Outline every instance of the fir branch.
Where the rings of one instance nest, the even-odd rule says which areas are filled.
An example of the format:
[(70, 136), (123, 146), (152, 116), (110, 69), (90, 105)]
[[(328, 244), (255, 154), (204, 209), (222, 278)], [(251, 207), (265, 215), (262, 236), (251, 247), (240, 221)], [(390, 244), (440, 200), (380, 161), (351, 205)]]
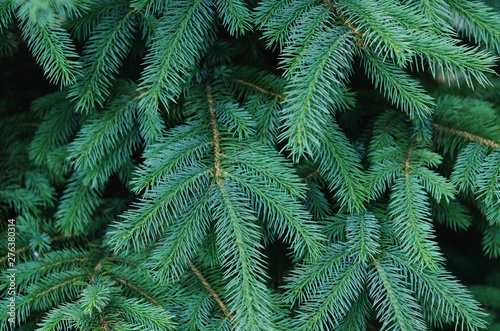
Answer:
[[(346, 82), (352, 69), (353, 45), (351, 34), (342, 28), (334, 27), (324, 27), (329, 33), (325, 35), (318, 33), (314, 36), (312, 44), (304, 50), (308, 62), (299, 61), (295, 48), (290, 48), (284, 54), (291, 59), (287, 64), (291, 80), (288, 86), (287, 100), (282, 118), (285, 122), (285, 130), (280, 136), (281, 141), (287, 139), (287, 146), (296, 160), (305, 155), (316, 156), (315, 151), (325, 138), (321, 128), (329, 122), (329, 111), (333, 112), (347, 107), (349, 103), (345, 100)], [(294, 69), (295, 64), (301, 65)], [(338, 84), (331, 84), (332, 80)]]
[(195, 163), (206, 154), (211, 144), (209, 137), (209, 129), (199, 122), (194, 121), (186, 125), (181, 125), (171, 129), (155, 144), (149, 145), (144, 152), (144, 163), (140, 165), (135, 172), (135, 177), (132, 181), (133, 190), (136, 194), (144, 190), (148, 191), (167, 176), (177, 169), (181, 169), (186, 168)]
[(366, 331), (367, 329), (367, 324), (369, 324), (365, 321), (369, 319), (369, 315), (371, 311), (371, 302), (370, 302), (368, 293), (365, 289), (358, 297), (353, 303), (351, 309), (347, 313), (343, 320), (340, 322), (336, 328), (336, 331)]
[(42, 326), (41, 324), (39, 330), (44, 331), (49, 331), (58, 330), (62, 331), (81, 326), (77, 321), (82, 321), (86, 319), (86, 315), (79, 309), (78, 303), (72, 303), (70, 304), (66, 304), (59, 307), (50, 311), (43, 319)]
[[(173, 330), (175, 325), (172, 321), (173, 316), (160, 306), (152, 306), (150, 304), (134, 298), (130, 298), (116, 297), (112, 303), (110, 310), (121, 311), (123, 317), (120, 319), (124, 319), (130, 323), (124, 324), (124, 329), (132, 330), (135, 328), (143, 327), (149, 330), (159, 331), (168, 330)], [(118, 320), (115, 325), (121, 325), (120, 321)]]
[(304, 195), (304, 185), (300, 184), (299, 177), (295, 175), (291, 164), (283, 157), (271, 148), (259, 143), (250, 142), (247, 149), (233, 152), (227, 156), (227, 160), (237, 163), (241, 167), (248, 171), (248, 175), (253, 174), (257, 176), (261, 176), (264, 182), (272, 183), (272, 186), (276, 187), (295, 198), (302, 198)]
[(109, 88), (112, 84), (113, 74), (117, 73), (132, 45), (132, 39), (137, 28), (137, 23), (132, 12), (121, 9), (110, 13), (101, 19), (98, 26), (93, 31), (93, 33), (84, 50), (84, 56), (82, 57), (83, 67), (82, 72), (75, 85), (71, 87), (68, 95), (72, 100), (77, 101), (75, 106), (77, 110), (87, 113), (91, 112), (94, 108), (96, 103), (102, 107), (106, 98), (109, 94)]
[(378, 221), (372, 213), (366, 212), (361, 214), (350, 216), (347, 218), (346, 231), (346, 240), (350, 250), (356, 254), (356, 262), (362, 264), (371, 262), (380, 252), (380, 239), (381, 227)]
[(438, 35), (433, 35), (419, 31), (415, 39), (413, 46), (416, 52), (421, 53), (422, 61), (428, 61), (431, 72), (435, 77), (438, 72), (442, 72), (449, 81), (454, 81), (458, 84), (460, 84), (459, 72), (469, 87), (473, 87), (473, 83), (477, 82), (484, 87), (491, 84), (486, 74), (493, 74), (494, 59), (486, 52), (464, 45), (457, 45), (456, 40), (448, 37), (442, 38)]
[[(27, 2), (22, 5), (18, 14), (23, 23), (23, 36), (27, 39), (29, 47), (36, 59), (38, 63), (42, 66), (47, 77), (52, 83), (60, 84), (62, 86), (68, 86), (75, 82), (80, 64), (76, 50), (69, 35), (65, 30), (60, 27), (61, 23), (55, 12), (48, 9), (36, 16), (36, 3)], [(30, 7), (35, 5), (35, 9)]]
[(352, 253), (346, 247), (343, 243), (329, 245), (323, 255), (315, 261), (308, 261), (291, 272), (288, 282), (288, 284), (284, 287), (289, 290), (285, 296), (285, 300), (289, 303), (297, 303), (301, 304), (306, 302), (308, 297), (320, 289), (321, 289), (324, 284), (327, 283), (332, 272), (342, 267)]
[[(138, 127), (133, 127), (130, 132), (126, 133), (116, 145), (108, 149), (103, 156), (97, 159), (97, 166), (84, 168), (78, 172), (78, 175), (82, 180), (83, 185), (88, 186), (93, 189), (105, 186), (112, 174), (118, 172), (130, 162), (133, 152), (138, 149), (140, 142), (140, 133)], [(92, 154), (87, 157), (92, 159)]]
[(480, 206), (491, 225), (500, 225), (500, 150), (495, 150), (486, 157), (482, 166), (484, 167), (483, 171), (478, 176), (476, 185), (477, 189), (476, 191), (479, 199), (480, 199)]
[(491, 224), (485, 229), (482, 244), (484, 253), (491, 258), (496, 258), (500, 257), (500, 227), (496, 224)]
[(368, 51), (361, 52), (361, 59), (368, 77), (372, 80), (373, 84), (383, 92), (384, 96), (388, 97), (392, 103), (399, 107), (412, 118), (425, 118), (431, 114), (434, 103), (433, 99), (429, 96), (416, 80), (415, 80), (403, 70), (389, 61), (383, 59), (379, 56)]
[(439, 204), (433, 203), (431, 204), (432, 208), (433, 219), (440, 223), (444, 224), (455, 231), (466, 230), (469, 228), (472, 223), (472, 218), (468, 209), (462, 204), (456, 200), (451, 200), (448, 202), (442, 200)]
[(374, 302), (374, 306), (378, 311), (378, 315), (383, 324), (382, 329), (420, 330), (427, 330), (423, 320), (422, 311), (415, 299), (411, 294), (410, 290), (404, 286), (403, 278), (398, 272), (394, 265), (391, 265), (390, 261), (376, 259), (373, 261), (374, 267), (370, 275), (370, 296)]
[(217, 201), (214, 207), (214, 216), (217, 220), (216, 229), (218, 250), (221, 260), (221, 265), (225, 269), (224, 278), (230, 280), (226, 286), (228, 306), (234, 314), (234, 321), (237, 327), (244, 327), (249, 330), (274, 330), (276, 326), (272, 319), (272, 306), (269, 293), (264, 284), (264, 275), (262, 255), (260, 251), (261, 247), (261, 236), (258, 232), (255, 223), (255, 217), (248, 207), (246, 202), (233, 184), (228, 181), (218, 182), (216, 193)]
[(205, 165), (198, 164), (194, 164), (183, 172), (168, 176), (153, 190), (145, 193), (139, 202), (134, 205), (135, 209), (129, 209), (124, 215), (128, 222), (114, 222), (109, 243), (116, 251), (128, 249), (132, 246), (137, 249), (152, 241), (156, 241), (168, 225), (173, 223), (179, 214), (189, 210), (192, 202), (192, 196), (206, 191), (208, 185), (210, 168)]
[(441, 268), (434, 271), (420, 268), (416, 265), (407, 261), (403, 256), (391, 250), (386, 252), (386, 256), (397, 264), (403, 272), (403, 274), (412, 285), (415, 290), (414, 292), (427, 309), (431, 308), (428, 313), (434, 315), (430, 318), (437, 320), (442, 320), (446, 323), (459, 323), (471, 330), (477, 330), (486, 327), (482, 318), (485, 314), (465, 287), (457, 282), (450, 274)]
[(161, 104), (168, 109), (168, 100), (174, 101), (181, 92), (181, 85), (187, 72), (193, 68), (195, 64), (212, 42), (215, 36), (214, 29), (214, 12), (208, 3), (200, 0), (186, 1), (177, 1), (168, 7), (160, 22), (160, 25), (156, 32), (156, 36), (146, 57), (146, 66), (143, 72), (139, 89), (144, 90), (139, 101), (141, 131), (145, 140), (151, 142), (158, 138), (163, 129), (163, 121), (157, 112)]
[(473, 143), (469, 143), (459, 154), (455, 163), (455, 168), (451, 175), (450, 179), (453, 184), (457, 186), (459, 191), (468, 192), (474, 192), (477, 186), (477, 182), (482, 171), (484, 161), (486, 157), (486, 148), (483, 144)]
[(413, 174), (419, 177), (420, 180), (428, 193), (439, 203), (443, 197), (448, 203), (449, 200), (454, 198), (455, 193), (455, 189), (451, 183), (444, 177), (429, 169), (425, 167), (419, 167), (413, 170)]
[[(298, 20), (305, 16), (309, 16), (309, 11), (317, 11), (316, 1), (306, 0), (293, 1), (282, 0), (278, 1), (262, 1), (256, 9), (257, 21), (263, 31), (263, 35), (270, 40), (270, 44), (283, 44), (291, 35)], [(322, 14), (318, 15), (310, 15), (313, 17), (320, 17), (320, 19), (315, 22), (321, 21), (321, 18), (325, 15)], [(307, 46), (307, 41), (303, 44)], [(323, 13), (327, 13), (326, 9)]]
[(76, 130), (79, 126), (83, 118), (82, 116), (74, 112), (72, 105), (65, 99), (67, 92), (60, 92), (50, 95), (47, 99), (32, 105), (33, 110), (40, 114), (45, 113), (43, 120), (35, 135), (35, 137), (32, 141), (29, 150), (30, 159), (37, 165), (41, 165), (45, 166), (50, 164), (49, 160), (52, 154), (60, 147), (64, 146), (69, 143)]
[(382, 1), (378, 3), (368, 0), (362, 3), (358, 1), (350, 0), (337, 1), (336, 8), (337, 15), (342, 17), (353, 26), (355, 31), (362, 31), (363, 35), (363, 45), (372, 52), (378, 56), (389, 57), (396, 60), (397, 66), (402, 66), (407, 60), (411, 53), (411, 49), (408, 44), (408, 35), (412, 33), (407, 30), (395, 22), (394, 18), (386, 13), (386, 8), (392, 6), (393, 2)]
[(395, 232), (401, 243), (402, 248), (407, 254), (412, 261), (435, 270), (443, 258), (439, 252), (437, 245), (435, 241), (431, 224), (429, 223), (430, 209), (430, 205), (422, 187), (415, 176), (407, 174), (395, 180), (389, 204), (389, 212), (394, 221)]
[(255, 210), (262, 210), (261, 215), (268, 224), (270, 230), (278, 237), (291, 244), (297, 260), (308, 254), (312, 257), (317, 257), (320, 253), (323, 239), (318, 229), (307, 213), (297, 204), (296, 200), (290, 198), (278, 190), (274, 190), (265, 187), (266, 181), (258, 177), (254, 177), (251, 181), (245, 180), (249, 176), (244, 172), (236, 172), (229, 175), (232, 180), (240, 187), (249, 199), (255, 201), (253, 204)]
[[(451, 12), (449, 3), (448, 3), (443, 0), (425, 0), (421, 1), (417, 0), (418, 1), (411, 1), (416, 5), (417, 5), (423, 15), (430, 20), (432, 26), (438, 33), (445, 32), (451, 34), (453, 33), (449, 20), (446, 20), (451, 17)], [(412, 19), (415, 15), (408, 15), (408, 19)]]
[(329, 189), (334, 192), (335, 196), (340, 202), (341, 207), (345, 208), (350, 212), (356, 214), (365, 210), (364, 204), (367, 198), (367, 192), (364, 183), (365, 179), (361, 164), (360, 156), (339, 126), (335, 121), (331, 120), (324, 126), (329, 134), (325, 138), (321, 147), (316, 152), (315, 160), (319, 163), (319, 166), (322, 170), (321, 174), (328, 184)]
[(162, 0), (132, 0), (130, 3), (130, 7), (135, 11), (143, 10), (143, 9), (149, 12), (156, 13), (162, 13), (165, 9), (165, 7), (171, 4), (171, 0), (166, 1)]
[(0, 4), (0, 30), (2, 30), (8, 26), (8, 25), (12, 20), (14, 16), (14, 14), (19, 5), (18, 1), (12, 0), (5, 0), (7, 1), (2, 1)]
[(500, 28), (498, 24), (500, 20), (500, 15), (487, 5), (477, 1), (452, 0), (448, 2), (453, 11), (451, 17), (451, 21), (458, 21), (459, 27), (468, 37), (473, 37), (478, 44), (484, 44), (487, 49), (494, 50), (497, 54), (500, 53)]
[(65, 22), (65, 27), (67, 27), (71, 34), (77, 41), (87, 41), (91, 36), (93, 31), (102, 19), (116, 11), (120, 11), (128, 6), (128, 0), (100, 0), (92, 2), (92, 7), (87, 7), (82, 15)]
[(211, 220), (211, 216), (209, 211), (211, 202), (210, 199), (213, 192), (209, 187), (205, 187), (206, 191), (193, 197), (195, 201), (185, 213), (177, 219), (175, 223), (168, 227), (165, 232), (162, 239), (152, 253), (150, 266), (157, 271), (156, 274), (162, 278), (177, 281), (184, 272), (185, 264), (186, 260), (191, 260), (196, 253), (200, 248), (201, 243), (209, 230)]
[(100, 201), (104, 186), (100, 185), (94, 188), (84, 185), (81, 178), (78, 173), (74, 172), (71, 178), (70, 182), (66, 188), (62, 197), (57, 211), (55, 215), (58, 227), (64, 234), (79, 233), (83, 233), (86, 227), (91, 221), (91, 217), (97, 208)]
[(247, 6), (245, 2), (240, 0), (217, 0), (216, 3), (218, 7), (219, 11), (219, 17), (221, 17), (223, 25), (226, 26), (230, 34), (236, 36), (244, 34), (247, 31), (251, 29), (251, 13)]
[(352, 303), (360, 294), (363, 288), (367, 273), (365, 267), (361, 264), (348, 262), (336, 268), (337, 272), (329, 276), (328, 282), (322, 285), (323, 289), (317, 289), (317, 293), (310, 298), (299, 312), (300, 323), (301, 325), (298, 330), (304, 331), (312, 329), (320, 330), (336, 326), (346, 315), (351, 308)]
[(378, 162), (373, 165), (370, 169), (367, 179), (368, 192), (370, 192), (370, 198), (374, 200), (378, 199), (386, 190), (387, 188), (392, 186), (395, 179), (402, 175), (401, 165), (394, 161), (388, 161), (386, 162)]

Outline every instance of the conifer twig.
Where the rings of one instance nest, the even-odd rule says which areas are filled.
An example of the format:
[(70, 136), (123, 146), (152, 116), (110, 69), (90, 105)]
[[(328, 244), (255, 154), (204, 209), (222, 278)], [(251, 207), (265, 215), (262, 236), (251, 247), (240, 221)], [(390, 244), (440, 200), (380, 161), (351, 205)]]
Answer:
[(41, 296), (56, 289), (65, 285), (69, 283), (72, 283), (76, 281), (80, 278), (84, 276), (83, 275), (71, 279), (57, 285), (53, 286), (50, 288), (34, 296), (34, 298), (40, 297)]
[[(65, 234), (67, 235), (62, 235), (51, 238), (50, 239), (51, 242), (53, 242), (69, 237), (73, 236), (73, 234)], [(12, 253), (16, 255), (21, 253), (31, 248), (32, 246), (33, 245), (28, 245), (18, 249), (13, 252)], [(8, 255), (1, 258), (0, 259), (0, 263), (4, 262), (8, 257)]]
[(468, 132), (448, 127), (436, 123), (432, 123), (433, 127), (438, 130), (446, 133), (467, 139), (471, 141), (479, 143), (495, 149), (500, 148), (500, 143), (496, 142), (492, 140), (488, 139), (472, 134)]
[(320, 168), (316, 169), (316, 170), (309, 174), (300, 181), (304, 183), (306, 182), (312, 177), (314, 176), (323, 170), (322, 168)]
[(222, 171), (221, 166), (221, 156), (223, 155), (220, 150), (220, 134), (218, 129), (216, 116), (215, 113), (215, 104), (209, 83), (206, 86), (207, 99), (209, 108), (210, 117), (210, 121), (212, 126), (213, 134), (213, 138), (212, 143), (214, 146), (214, 155), (215, 161), (214, 159), (215, 175), (217, 184), (219, 184), (221, 180)]
[(405, 173), (410, 174), (409, 171), (410, 167), (410, 161), (411, 155), (414, 145), (415, 140), (412, 140), (411, 144), (408, 151), (404, 169)]
[(356, 45), (360, 47), (363, 46), (364, 42), (363, 32), (356, 28), (348, 21), (346, 17), (339, 13), (337, 9), (337, 6), (330, 1), (332, 0), (324, 0), (324, 4), (328, 6), (333, 12), (352, 32), (353, 33), (357, 40)]
[(106, 321), (102, 313), (99, 316), (99, 320), (100, 324), (103, 329), (103, 330), (108, 331), (110, 331), (108, 322)]
[(284, 101), (288, 100), (282, 95), (265, 89), (259, 86), (249, 82), (244, 81), (240, 79), (236, 79), (235, 77), (234, 81), (241, 84), (252, 88), (260, 92), (274, 97), (283, 101)]
[(118, 258), (109, 258), (108, 260), (112, 262), (114, 261), (117, 262), (121, 262), (132, 265), (132, 266), (139, 267), (139, 265), (133, 262), (126, 260)]
[(136, 286), (119, 277), (118, 277), (115, 275), (113, 275), (113, 279), (114, 278), (120, 282), (136, 291), (140, 294), (147, 298), (154, 304), (158, 306), (162, 306), (161, 305), (159, 302), (149, 295)]
[(46, 268), (55, 266), (63, 263), (79, 261), (87, 261), (92, 260), (89, 258), (75, 258), (71, 259), (60, 261), (47, 265), (41, 267), (41, 269), (45, 269)]
[(204, 286), (209, 293), (209, 294), (213, 296), (215, 300), (218, 304), (223, 312), (226, 318), (230, 321), (231, 321), (233, 317), (229, 312), (225, 305), (216, 292), (212, 289), (210, 285), (203, 276), (197, 268), (190, 262), (188, 262), (188, 265), (193, 272)]
[[(28, 245), (26, 246), (25, 246), (16, 250), (13, 252), (11, 253), (17, 256), (19, 254), (31, 248), (32, 246), (33, 245)], [(0, 263), (4, 262), (8, 257), (8, 255), (4, 256), (5, 257), (0, 258)]]

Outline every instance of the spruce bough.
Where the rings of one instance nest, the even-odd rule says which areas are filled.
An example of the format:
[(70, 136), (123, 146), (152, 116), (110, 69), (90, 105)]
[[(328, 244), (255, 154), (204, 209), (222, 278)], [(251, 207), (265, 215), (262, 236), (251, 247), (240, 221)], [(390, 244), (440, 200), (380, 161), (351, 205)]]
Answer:
[[(483, 253), (490, 258), (500, 258), (500, 123), (494, 66), (500, 49), (500, 13), (481, 1), (451, 0), (326, 0), (322, 1), (248, 0), (1, 0), (0, 5), (0, 52), (7, 57), (23, 43), (57, 90), (33, 100), (30, 111), (18, 112), (10, 108), (2, 112), (1, 133), (0, 212), (3, 219), (16, 219), (16, 325), (9, 322), (9, 284), (1, 285), (0, 330), (21, 326), (29, 330), (440, 330), (450, 327), (463, 330), (486, 329), (488, 315), (468, 289), (449, 272), (435, 232), (436, 223), (456, 230), (481, 229)], [(2, 246), (2, 267), (6, 278), (8, 247)], [(479, 295), (499, 289), (485, 285), (473, 290)], [(7, 224), (2, 236), (7, 243)], [(485, 299), (489, 308), (497, 307)]]

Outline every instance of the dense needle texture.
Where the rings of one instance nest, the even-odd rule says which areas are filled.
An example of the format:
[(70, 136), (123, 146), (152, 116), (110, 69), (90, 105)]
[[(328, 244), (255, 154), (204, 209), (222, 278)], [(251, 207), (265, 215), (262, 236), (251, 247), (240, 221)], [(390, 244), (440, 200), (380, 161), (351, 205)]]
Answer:
[[(479, 276), (467, 274), (457, 261), (477, 263), (500, 258), (500, 82), (495, 73), (500, 45), (500, 15), (493, 1), (457, 0), (0, 0), (0, 55), (10, 62), (40, 67), (39, 90), (28, 86), (0, 98), (0, 262), (6, 282), (1, 281), (0, 330), (186, 330), (296, 331), (431, 330), (499, 330), (500, 269), (491, 266)], [(460, 232), (468, 251), (459, 256), (450, 242)], [(15, 79), (12, 67), (3, 76)]]

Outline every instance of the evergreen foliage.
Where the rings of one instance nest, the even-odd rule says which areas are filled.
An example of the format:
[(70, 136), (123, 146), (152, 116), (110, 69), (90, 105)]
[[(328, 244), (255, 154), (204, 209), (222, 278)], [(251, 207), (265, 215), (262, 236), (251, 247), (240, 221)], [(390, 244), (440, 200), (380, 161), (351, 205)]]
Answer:
[[(500, 269), (490, 268), (489, 278), (468, 288), (456, 277), (440, 231), (462, 232), (472, 240), (482, 232), (482, 252), (487, 259), (500, 259), (500, 81), (495, 75), (497, 55), (500, 50), (500, 12), (481, 0), (322, 0), (147, 0), (0, 0), (0, 54), (12, 57), (12, 52), (29, 52), (54, 87), (31, 101), (31, 108), (18, 110), (14, 99), (0, 100), (0, 214), (3, 220), (16, 219), (16, 249), (1, 245), (2, 278), (9, 274), (8, 252), (16, 254), (15, 325), (9, 322), (9, 281), (1, 284), (0, 330), (216, 330), (462, 330), (499, 329)], [(7, 244), (7, 222), (1, 222), (1, 239)]]

